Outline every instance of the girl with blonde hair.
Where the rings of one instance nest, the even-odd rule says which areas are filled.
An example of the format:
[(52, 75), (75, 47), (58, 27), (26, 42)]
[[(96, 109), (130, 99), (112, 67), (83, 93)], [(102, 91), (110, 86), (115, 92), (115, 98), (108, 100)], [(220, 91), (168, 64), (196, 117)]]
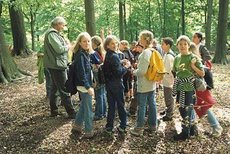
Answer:
[(73, 124), (72, 133), (79, 134), (81, 134), (82, 130), (83, 122), (85, 125), (85, 132), (84, 137), (89, 138), (93, 137), (93, 125), (92, 98), (93, 94), (94, 96), (94, 91), (92, 87), (92, 77), (93, 79), (90, 61), (90, 56), (89, 54), (91, 46), (91, 39), (90, 35), (86, 32), (83, 32), (78, 35), (74, 49), (74, 57), (73, 61), (75, 62), (75, 68), (77, 72), (76, 75), (75, 80), (76, 86), (77, 84), (77, 89), (80, 95), (81, 101), (79, 110), (76, 115), (75, 121)]

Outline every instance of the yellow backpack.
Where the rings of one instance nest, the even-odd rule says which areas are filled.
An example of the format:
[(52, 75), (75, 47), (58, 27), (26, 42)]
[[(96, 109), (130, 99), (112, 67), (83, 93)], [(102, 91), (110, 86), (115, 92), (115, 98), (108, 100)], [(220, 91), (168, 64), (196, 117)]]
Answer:
[(166, 74), (164, 64), (162, 57), (159, 52), (154, 49), (150, 49), (152, 52), (152, 54), (150, 58), (150, 62), (148, 68), (148, 69), (145, 75), (148, 80), (155, 81), (161, 81), (163, 79), (165, 72)]

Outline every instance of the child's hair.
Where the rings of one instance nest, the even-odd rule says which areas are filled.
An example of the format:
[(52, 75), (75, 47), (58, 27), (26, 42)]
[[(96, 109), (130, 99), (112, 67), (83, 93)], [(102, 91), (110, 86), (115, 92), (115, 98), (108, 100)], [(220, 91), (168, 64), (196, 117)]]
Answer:
[(91, 40), (93, 44), (94, 43), (96, 45), (98, 49), (101, 56), (105, 55), (104, 54), (104, 50), (102, 40), (99, 36), (93, 36)]
[(76, 43), (73, 51), (76, 53), (79, 49), (80, 48), (80, 44), (79, 44), (81, 41), (83, 37), (85, 37), (89, 39), (91, 42), (91, 36), (86, 32), (81, 32), (78, 36), (76, 40)]
[(129, 42), (127, 40), (124, 40), (120, 41), (120, 45), (121, 43), (124, 47), (124, 50), (128, 50), (129, 48)]
[(178, 43), (182, 40), (186, 41), (190, 47), (191, 41), (188, 36), (184, 35), (181, 35), (177, 40), (176, 45), (178, 45)]
[(119, 41), (116, 36), (112, 35), (108, 35), (105, 39), (104, 44), (105, 45), (103, 45), (105, 50), (107, 51), (108, 49), (108, 47), (107, 47), (112, 40), (116, 41), (118, 44)]
[(195, 35), (200, 39), (200, 43), (203, 39), (203, 34), (200, 32), (195, 32), (194, 35)]
[(142, 38), (147, 41), (147, 45), (149, 46), (152, 45), (152, 44), (154, 37), (153, 33), (147, 30), (143, 30), (145, 31), (140, 32), (139, 37), (139, 39)]
[(170, 37), (166, 37), (161, 40), (165, 43), (165, 44), (170, 46), (170, 49), (173, 45), (173, 39)]

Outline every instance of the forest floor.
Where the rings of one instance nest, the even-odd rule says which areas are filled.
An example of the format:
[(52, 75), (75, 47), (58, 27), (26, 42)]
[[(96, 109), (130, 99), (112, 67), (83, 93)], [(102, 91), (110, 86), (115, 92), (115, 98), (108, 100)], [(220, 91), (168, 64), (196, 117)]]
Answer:
[[(44, 84), (38, 84), (37, 79), (36, 55), (34, 54), (27, 58), (14, 58), (19, 67), (30, 72), (34, 76), (8, 84), (0, 84), (0, 153), (56, 153), (120, 153), (118, 154), (127, 153), (206, 153), (204, 154), (218, 153), (222, 154), (226, 153), (230, 153), (230, 95), (230, 70), (229, 72), (230, 65), (225, 66), (214, 64), (213, 68), (215, 84), (215, 88), (212, 92), (217, 101), (213, 108), (213, 110), (218, 118), (220, 123), (224, 129), (223, 134), (218, 138), (211, 137), (209, 133), (211, 129), (206, 117), (198, 120), (199, 135), (198, 136), (182, 142), (176, 142), (172, 140), (174, 134), (181, 131), (180, 125), (181, 121), (177, 107), (175, 110), (175, 117), (173, 122), (161, 122), (157, 133), (150, 137), (146, 132), (143, 137), (135, 137), (130, 134), (130, 128), (135, 126), (136, 117), (128, 118), (128, 126), (126, 135), (122, 137), (115, 132), (115, 136), (111, 138), (104, 135), (103, 130), (106, 123), (105, 119), (94, 122), (94, 127), (96, 134), (92, 139), (77, 138), (71, 134), (71, 127), (72, 121), (63, 116), (54, 118), (49, 116), (49, 106), (45, 96), (45, 88)], [(159, 91), (157, 98), (158, 113), (164, 109), (162, 91)], [(78, 108), (79, 101), (75, 101), (75, 107)], [(116, 124), (119, 122), (116, 117)], [(59, 108), (64, 111), (63, 107)]]

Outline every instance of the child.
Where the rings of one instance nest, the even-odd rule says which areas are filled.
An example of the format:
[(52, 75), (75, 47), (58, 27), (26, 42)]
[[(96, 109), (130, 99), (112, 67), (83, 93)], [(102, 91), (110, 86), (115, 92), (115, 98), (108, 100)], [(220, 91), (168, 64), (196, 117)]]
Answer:
[(171, 121), (172, 119), (174, 107), (174, 100), (172, 94), (172, 90), (174, 81), (174, 77), (172, 73), (173, 64), (175, 55), (174, 56), (174, 52), (171, 49), (173, 42), (172, 38), (168, 37), (162, 39), (162, 44), (161, 46), (163, 50), (164, 54), (164, 59), (163, 57), (165, 69), (166, 70), (166, 74), (165, 74), (162, 82), (163, 84), (164, 96), (164, 100), (166, 105), (166, 109), (165, 111), (166, 115), (163, 117), (163, 121)]
[[(133, 95), (132, 78), (133, 75), (131, 70), (132, 68), (130, 67), (127, 72), (124, 76), (123, 78), (123, 82), (125, 89), (124, 91), (125, 93), (126, 102), (128, 102), (132, 99)], [(120, 41), (119, 49), (124, 55), (124, 59), (130, 60), (129, 61), (131, 64), (132, 65), (134, 61), (134, 57), (130, 50), (129, 49), (129, 44), (127, 40), (124, 40)]]
[[(210, 109), (216, 102), (211, 93), (210, 89), (207, 88), (205, 91), (196, 91), (197, 100), (195, 110), (199, 117), (200, 118), (207, 114), (207, 118), (209, 123), (212, 128), (212, 136), (217, 137), (219, 137), (222, 133), (223, 129), (220, 125), (214, 113)], [(200, 59), (201, 57), (201, 56), (195, 44), (195, 43), (192, 42), (190, 47), (190, 51), (197, 55)]]
[(148, 125), (149, 129), (148, 129), (150, 133), (157, 130), (157, 110), (155, 97), (156, 83), (156, 82), (148, 80), (145, 76), (146, 73), (149, 66), (150, 60), (152, 53), (152, 49), (151, 51), (153, 40), (153, 33), (149, 31), (145, 30), (139, 34), (139, 39), (141, 46), (143, 46), (144, 50), (143, 51), (140, 55), (138, 59), (137, 69), (133, 72), (136, 77), (137, 75), (137, 99), (138, 105), (137, 120), (136, 125), (132, 131), (131, 129), (131, 134), (135, 136), (142, 136), (143, 134), (144, 127), (145, 123), (146, 105), (148, 104), (149, 108), (148, 109)]
[(104, 42), (104, 49), (106, 50), (106, 54), (104, 63), (103, 68), (105, 79), (106, 90), (107, 94), (108, 108), (107, 122), (106, 127), (106, 132), (110, 134), (112, 133), (114, 125), (115, 112), (116, 106), (117, 108), (120, 121), (120, 125), (117, 129), (122, 135), (125, 131), (127, 122), (127, 116), (126, 111), (124, 107), (124, 88), (122, 79), (124, 74), (126, 73), (131, 64), (126, 60), (125, 59), (121, 61), (120, 60), (117, 53), (118, 41), (116, 37), (112, 35), (108, 35), (110, 36), (107, 36)]
[(95, 63), (93, 69), (94, 77), (97, 83), (95, 88), (95, 111), (94, 120), (100, 120), (106, 117), (106, 99), (105, 84), (100, 84), (99, 81), (98, 74), (98, 70), (99, 66), (103, 63), (105, 54), (102, 42), (102, 39), (98, 36), (93, 36), (92, 39), (92, 47), (95, 52), (94, 53), (99, 59), (99, 63)]
[(76, 86), (77, 84), (77, 89), (80, 95), (81, 99), (80, 107), (78, 112), (77, 113), (75, 118), (75, 122), (73, 124), (72, 132), (77, 134), (81, 134), (81, 130), (83, 125), (83, 121), (85, 124), (85, 132), (84, 137), (87, 138), (92, 138), (94, 134), (93, 131), (93, 122), (92, 101), (92, 96), (94, 95), (94, 91), (92, 87), (92, 72), (91, 68), (89, 52), (91, 45), (91, 39), (90, 35), (86, 32), (83, 32), (78, 35), (74, 49), (74, 59), (73, 59), (76, 63), (75, 67), (76, 65), (77, 74), (75, 79)]
[[(131, 100), (130, 106), (129, 109), (129, 115), (131, 116), (135, 116), (137, 109), (137, 77), (135, 76), (134, 75), (133, 91), (133, 96), (134, 96)], [(135, 57), (134, 55), (135, 63), (133, 64), (133, 68), (136, 69), (137, 69), (137, 64), (139, 55), (141, 54), (143, 50), (143, 46), (138, 42), (136, 45), (135, 50), (135, 55), (134, 53)]]
[(194, 93), (195, 95), (194, 82), (193, 84), (194, 75), (198, 74), (196, 75), (203, 77), (204, 75), (203, 65), (202, 64), (198, 57), (190, 52), (189, 49), (191, 41), (190, 40), (187, 36), (183, 35), (177, 39), (177, 47), (180, 53), (180, 54), (176, 56), (174, 61), (173, 70), (176, 74), (176, 78), (174, 82), (173, 93), (173, 95), (176, 95), (176, 102), (180, 103), (179, 111), (182, 118), (182, 131), (181, 133), (174, 136), (174, 140), (178, 141), (179, 140), (185, 140), (194, 135), (195, 124), (193, 122), (192, 116), (194, 112), (193, 111), (193, 105), (195, 104), (195, 100)]

